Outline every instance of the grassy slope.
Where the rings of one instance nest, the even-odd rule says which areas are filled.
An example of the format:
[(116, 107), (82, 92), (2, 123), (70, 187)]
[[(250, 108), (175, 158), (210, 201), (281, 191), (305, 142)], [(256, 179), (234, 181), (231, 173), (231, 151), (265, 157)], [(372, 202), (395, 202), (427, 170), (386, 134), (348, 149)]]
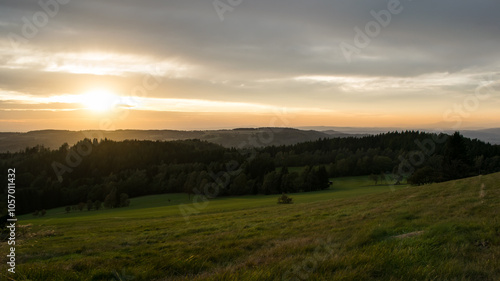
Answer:
[[(387, 186), (370, 186), (365, 177), (336, 180), (334, 190), (294, 195), (295, 205), (276, 205), (276, 196), (255, 196), (215, 199), (188, 220), (181, 216), (177, 205), (164, 206), (165, 202), (176, 205), (187, 199), (185, 195), (168, 195), (172, 202), (165, 201), (165, 195), (159, 196), (151, 203), (151, 197), (134, 199), (131, 208), (69, 214), (58, 214), (61, 210), (51, 210), (46, 218), (35, 219), (24, 217), (22, 223), (32, 225), (18, 230), (19, 239), (17, 249), (18, 263), (16, 280), (172, 280), (289, 280), (417, 280), (500, 280), (500, 223), (498, 217), (500, 206), (500, 173), (457, 181), (418, 187), (398, 188), (393, 191)], [(422, 231), (419, 235), (399, 239), (394, 236)], [(2, 259), (0, 276), (7, 277), (5, 263)], [(2, 242), (0, 249), (3, 260), (8, 247)]]

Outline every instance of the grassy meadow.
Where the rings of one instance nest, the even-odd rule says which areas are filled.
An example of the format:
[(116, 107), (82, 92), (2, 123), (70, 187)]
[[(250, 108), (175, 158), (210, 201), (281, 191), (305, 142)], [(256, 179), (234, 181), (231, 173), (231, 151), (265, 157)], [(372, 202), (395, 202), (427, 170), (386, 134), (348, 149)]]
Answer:
[[(383, 184), (376, 185), (366, 177), (334, 179), (330, 190), (290, 195), (295, 204), (277, 205), (277, 196), (249, 196), (218, 198), (195, 204), (184, 194), (167, 194), (132, 199), (130, 207), (109, 210), (64, 212), (64, 208), (48, 210), (46, 216), (36, 218), (30, 215), (19, 217), (16, 248), (17, 265), (15, 275), (8, 273), (3, 253), (0, 268), (0, 279), (5, 280), (452, 280), (500, 280), (500, 173), (425, 186), (401, 186), (393, 187)], [(1, 242), (0, 252), (7, 253), (8, 244)], [(182, 216), (182, 208), (196, 211)]]

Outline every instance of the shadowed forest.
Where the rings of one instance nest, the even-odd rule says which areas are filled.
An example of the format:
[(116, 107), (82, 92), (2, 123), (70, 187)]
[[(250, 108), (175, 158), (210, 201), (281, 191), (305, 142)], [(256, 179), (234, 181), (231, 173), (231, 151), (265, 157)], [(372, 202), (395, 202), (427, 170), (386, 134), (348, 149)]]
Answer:
[[(365, 175), (372, 175), (375, 184), (379, 181), (391, 184), (408, 183), (417, 185), (435, 182), (440, 182), (500, 171), (500, 146), (466, 138), (458, 133), (452, 135), (423, 133), (416, 131), (386, 133), (372, 136), (324, 139), (296, 144), (247, 149), (225, 148), (219, 145), (199, 140), (173, 141), (169, 142), (128, 140), (119, 142), (107, 140), (85, 139), (72, 146), (65, 144), (58, 149), (52, 150), (41, 146), (31, 147), (19, 152), (0, 154), (0, 168), (17, 167), (17, 179), (18, 213), (25, 214), (39, 210), (85, 203), (91, 204), (102, 202), (110, 208), (119, 206), (130, 197), (170, 193), (183, 193), (208, 197), (259, 194), (273, 194), (307, 192), (329, 188), (329, 178)], [(291, 167), (303, 167), (298, 170)]]

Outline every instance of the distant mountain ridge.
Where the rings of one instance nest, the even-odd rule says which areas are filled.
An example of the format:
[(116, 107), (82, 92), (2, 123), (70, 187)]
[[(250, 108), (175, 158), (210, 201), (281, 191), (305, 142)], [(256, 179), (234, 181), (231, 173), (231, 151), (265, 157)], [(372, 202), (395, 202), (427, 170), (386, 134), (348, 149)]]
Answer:
[(320, 132), (312, 130), (302, 130), (291, 128), (278, 128), (266, 127), (264, 128), (239, 128), (227, 130), (186, 131), (174, 130), (127, 130), (105, 131), (92, 130), (82, 131), (54, 130), (48, 130), (32, 131), (24, 133), (20, 133), (0, 132), (0, 152), (4, 152), (9, 151), (14, 152), (38, 145), (42, 145), (49, 148), (54, 149), (59, 148), (62, 144), (66, 142), (71, 145), (85, 138), (93, 139), (94, 137), (118, 141), (122, 141), (128, 139), (169, 141), (175, 140), (198, 139), (207, 141), (221, 145), (225, 147), (260, 147), (272, 145), (288, 145), (308, 141), (313, 141), (322, 138), (342, 137), (355, 136), (355, 135), (332, 131), (324, 132)]
[[(227, 147), (261, 147), (273, 145), (289, 145), (307, 141), (314, 141), (322, 138), (359, 137), (391, 131), (402, 130), (393, 128), (361, 128), (339, 127), (310, 127), (290, 128), (262, 127), (260, 128), (240, 128), (221, 130), (204, 130), (192, 131), (170, 130), (126, 130), (106, 131), (92, 130), (80, 131), (58, 130), (42, 130), (23, 133), (7, 132), (0, 132), (0, 152), (10, 151), (14, 152), (39, 145), (54, 149), (58, 148), (65, 142), (71, 145), (87, 137), (91, 139), (95, 137), (121, 141), (129, 139), (171, 141), (175, 140), (198, 139), (207, 141)], [(459, 130), (466, 138), (477, 139), (494, 144), (500, 144), (500, 128), (477, 130)], [(453, 130), (446, 130), (445, 133), (452, 134)], [(423, 129), (419, 131), (434, 132), (431, 130)]]
[(460, 131), (465, 137), (473, 139), (477, 138), (477, 139), (494, 144), (500, 144), (500, 128), (491, 128), (493, 129), (472, 130), (466, 130)]

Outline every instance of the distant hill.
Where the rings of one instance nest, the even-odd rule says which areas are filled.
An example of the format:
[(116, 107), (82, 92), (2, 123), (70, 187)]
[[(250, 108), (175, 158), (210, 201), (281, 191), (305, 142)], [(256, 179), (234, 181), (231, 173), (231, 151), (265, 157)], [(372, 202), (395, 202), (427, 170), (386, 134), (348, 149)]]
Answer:
[(4, 152), (9, 151), (14, 152), (38, 145), (42, 145), (49, 148), (56, 149), (66, 142), (71, 145), (85, 138), (105, 138), (116, 141), (131, 140), (159, 140), (164, 141), (175, 140), (198, 139), (207, 141), (221, 145), (225, 147), (260, 147), (272, 145), (289, 145), (307, 141), (313, 141), (321, 138), (344, 137), (353, 136), (353, 135), (330, 130), (326, 132), (322, 132), (311, 130), (302, 130), (290, 128), (236, 128), (238, 129), (226, 130), (190, 131), (168, 130), (131, 130), (99, 131), (95, 130), (87, 131), (50, 130), (32, 131), (25, 133), (9, 133), (11, 132), (0, 133), (0, 152)]
[[(239, 128), (228, 130), (183, 131), (179, 130), (129, 130), (101, 131), (93, 130), (85, 131), (51, 130), (30, 131), (26, 133), (0, 132), (0, 152), (9, 151), (13, 152), (38, 145), (54, 149), (59, 147), (66, 142), (71, 145), (86, 137), (91, 138), (97, 136), (117, 141), (121, 141), (129, 139), (146, 140), (159, 140), (164, 141), (175, 140), (198, 139), (207, 141), (227, 147), (261, 147), (273, 145), (290, 145), (302, 142), (317, 140), (321, 138), (360, 137), (391, 131), (401, 131), (401, 129), (393, 128), (361, 128), (339, 127), (302, 127), (298, 129), (292, 128), (270, 128)], [(466, 138), (477, 139), (494, 144), (500, 144), (500, 128), (477, 130), (459, 130)], [(453, 130), (448, 130), (444, 132), (451, 134)], [(419, 131), (433, 132), (423, 129)]]
[(341, 132), (347, 134), (356, 134), (360, 136), (371, 135), (389, 132), (392, 131), (401, 131), (406, 129), (395, 127), (345, 127), (325, 126), (305, 126), (301, 127), (298, 127), (298, 129), (305, 130), (313, 130), (323, 132)]
[(460, 131), (464, 136), (469, 138), (474, 139), (476, 138), (485, 142), (488, 142), (492, 144), (500, 144), (500, 128), (491, 128), (493, 129), (472, 130), (464, 130)]
[[(325, 133), (333, 132), (349, 134), (355, 134), (358, 136), (363, 136), (376, 134), (394, 131), (404, 131), (408, 129), (393, 127), (341, 127), (319, 126), (310, 126), (308, 127), (299, 127), (299, 129), (308, 130), (313, 130)], [(464, 136), (472, 139), (476, 139), (493, 144), (500, 144), (500, 128), (480, 129), (458, 129), (454, 130), (450, 129), (442, 130), (435, 130), (427, 128), (411, 128), (407, 130), (416, 130), (424, 132), (443, 132), (448, 134), (452, 134), (456, 131), (458, 131)]]

